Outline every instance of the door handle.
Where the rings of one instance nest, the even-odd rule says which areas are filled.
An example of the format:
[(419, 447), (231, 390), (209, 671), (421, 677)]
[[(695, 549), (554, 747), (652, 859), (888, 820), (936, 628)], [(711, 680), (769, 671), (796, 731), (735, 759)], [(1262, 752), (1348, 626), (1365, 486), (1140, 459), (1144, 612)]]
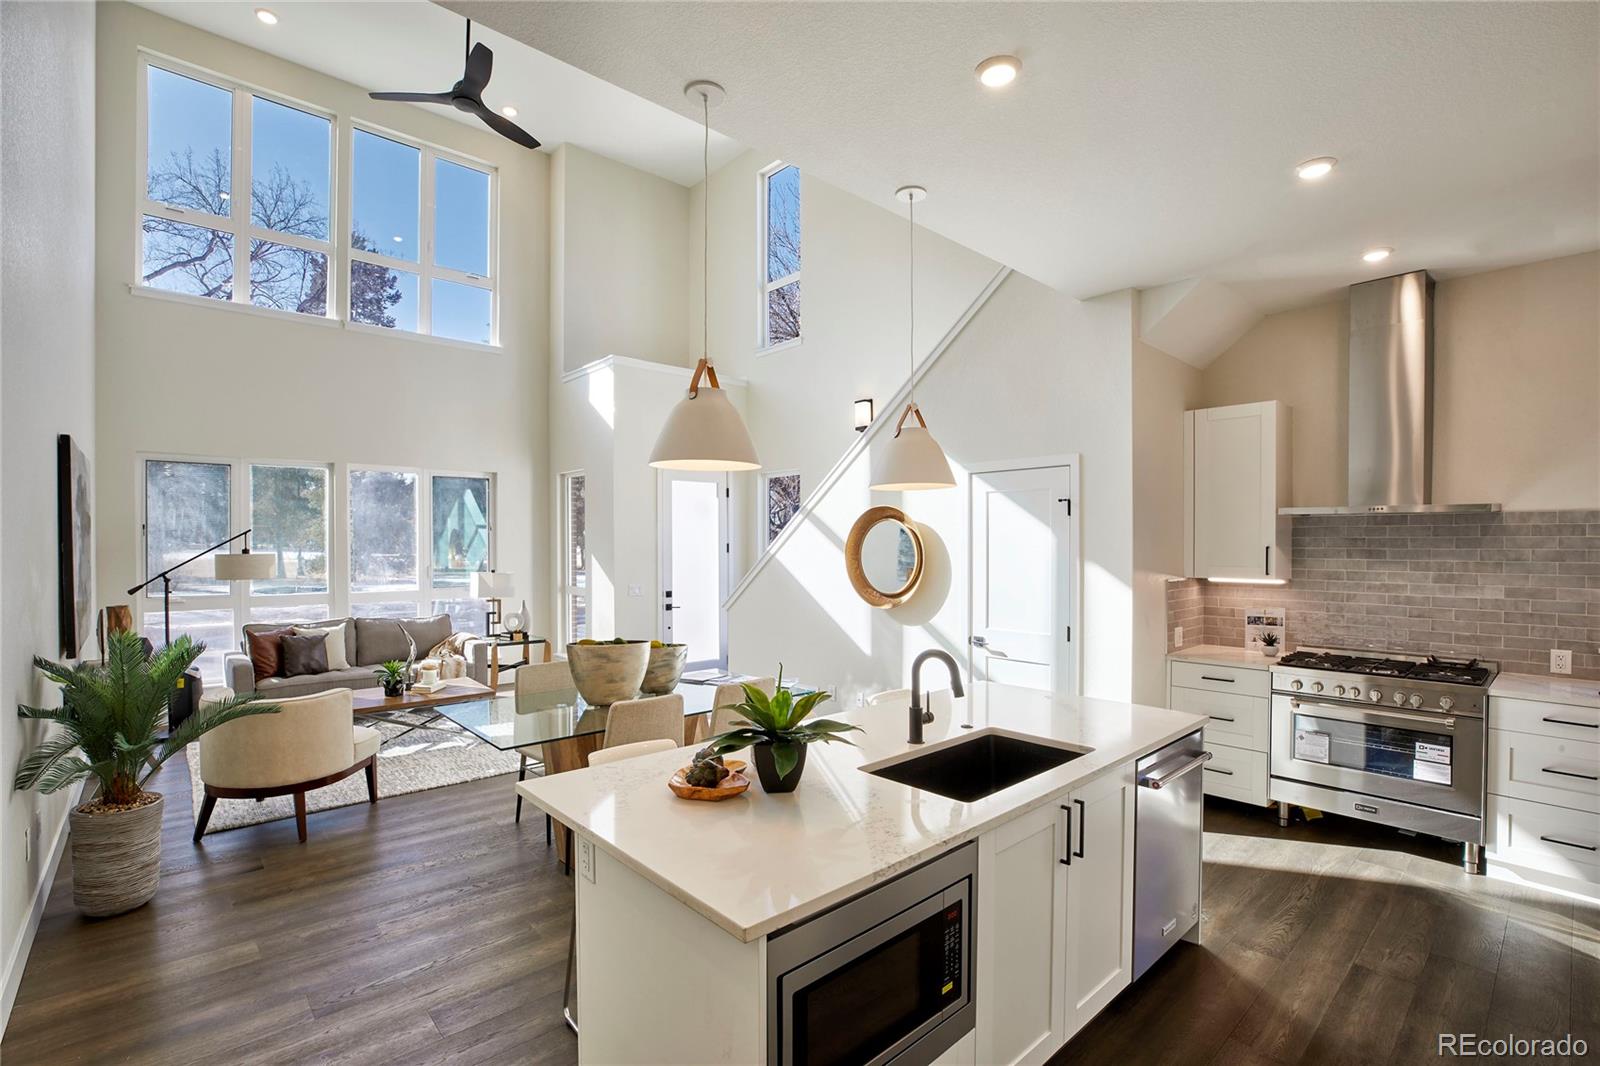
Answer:
[(1166, 786), (1176, 779), (1202, 766), (1213, 758), (1213, 752), (1203, 751), (1197, 755), (1168, 762), (1157, 766), (1139, 777), (1136, 782), (1138, 786), (1158, 790)]
[(1547, 767), (1540, 769), (1542, 773), (1569, 777), (1591, 781), (1600, 781), (1600, 776), (1593, 775)]
[(1223, 716), (1215, 714), (1211, 714), (1207, 716), (1212, 719), (1231, 723), (1236, 722), (1235, 718)]
[(1085, 858), (1084, 849), (1086, 842), (1086, 808), (1085, 801), (1078, 799), (1073, 800), (1079, 810), (1078, 848), (1073, 854), (1079, 858)]
[(1007, 654), (1000, 650), (989, 645), (987, 638), (980, 635), (975, 635), (969, 638), (972, 646), (982, 649), (990, 655), (1003, 658), (1010, 658)]
[(1539, 839), (1542, 841), (1567, 847), (1584, 850), (1591, 852), (1600, 851), (1596, 846), (1583, 844), (1569, 841), (1549, 836), (1541, 835)]
[(1235, 683), (1236, 679), (1228, 677), (1219, 677), (1207, 675), (1201, 675), (1201, 679), (1214, 682), (1229, 683)]
[(1071, 809), (1064, 804), (1059, 806), (1062, 811), (1067, 812), (1065, 856), (1058, 861), (1062, 864), (1070, 866), (1073, 855), (1072, 840), (1072, 830), (1073, 820), (1071, 814)]
[(1218, 773), (1227, 776), (1234, 776), (1234, 771), (1218, 767), (1208, 767), (1204, 767), (1206, 772)]
[(1547, 723), (1595, 729), (1600, 729), (1600, 723), (1592, 723), (1569, 720), (1550, 717), (1543, 717), (1541, 720)]

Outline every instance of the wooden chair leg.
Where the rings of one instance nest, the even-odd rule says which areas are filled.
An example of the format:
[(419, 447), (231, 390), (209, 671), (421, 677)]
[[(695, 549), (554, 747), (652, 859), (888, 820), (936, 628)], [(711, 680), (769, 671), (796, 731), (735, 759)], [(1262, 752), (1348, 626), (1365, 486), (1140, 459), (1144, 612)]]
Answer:
[(376, 756), (370, 757), (365, 769), (366, 782), (369, 795), (369, 803), (374, 804), (378, 801), (377, 770)]
[(200, 842), (215, 806), (216, 797), (208, 793), (204, 797), (200, 811), (197, 818), (193, 839), (195, 843)]
[(294, 797), (295, 814), (299, 841), (303, 844), (307, 839), (306, 806), (305, 792), (296, 790)]

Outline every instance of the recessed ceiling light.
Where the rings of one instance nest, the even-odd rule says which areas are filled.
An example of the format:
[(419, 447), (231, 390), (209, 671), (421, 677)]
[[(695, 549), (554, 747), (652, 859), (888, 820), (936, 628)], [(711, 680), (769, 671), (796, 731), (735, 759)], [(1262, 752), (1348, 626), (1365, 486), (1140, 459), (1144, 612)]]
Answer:
[(1393, 249), (1388, 247), (1377, 247), (1365, 251), (1362, 255), (1363, 261), (1370, 263), (1376, 263), (1388, 259), (1393, 252)]
[(999, 88), (1010, 84), (1016, 79), (1020, 71), (1020, 60), (1013, 56), (1002, 55), (987, 58), (976, 67), (976, 75), (981, 84), (989, 88)]
[(507, 118), (517, 118), (518, 112), (516, 108), (510, 105), (506, 105), (501, 108), (500, 111), (503, 116)]
[(1319, 157), (1304, 161), (1296, 167), (1296, 173), (1301, 180), (1308, 181), (1317, 181), (1327, 176), (1332, 170), (1338, 161), (1333, 157)]
[(396, 235), (391, 239), (396, 243), (403, 243), (404, 238), (400, 235)]
[(277, 15), (269, 9), (263, 8), (255, 8), (255, 17), (262, 23), (269, 26), (277, 24), (279, 20)]

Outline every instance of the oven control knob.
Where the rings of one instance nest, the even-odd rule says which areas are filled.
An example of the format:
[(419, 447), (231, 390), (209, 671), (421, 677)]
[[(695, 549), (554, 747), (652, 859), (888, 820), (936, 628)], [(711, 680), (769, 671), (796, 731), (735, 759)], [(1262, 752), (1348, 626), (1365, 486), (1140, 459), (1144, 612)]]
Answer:
[(1343, 697), (1346, 693), (1346, 689), (1344, 685), (1336, 685), (1334, 689), (1334, 696)]
[(1400, 691), (1395, 691), (1392, 698), (1395, 705), (1400, 705), (1405, 701), (1405, 697), (1404, 693)]
[(1313, 692), (1319, 693), (1323, 691), (1324, 685), (1319, 681), (1317, 682), (1313, 682), (1312, 687)]
[(1454, 701), (1452, 697), (1446, 695), (1439, 698), (1439, 706), (1441, 710), (1448, 711), (1453, 707)]
[(1424, 701), (1422, 696), (1419, 694), (1412, 694), (1409, 698), (1408, 702), (1410, 707), (1415, 708), (1420, 707)]
[(1297, 691), (1303, 689), (1303, 682), (1300, 680), (1295, 680), (1291, 682), (1291, 688)]
[(1381, 701), (1382, 695), (1378, 689), (1374, 688), (1368, 691), (1367, 696), (1369, 700), (1375, 703)]

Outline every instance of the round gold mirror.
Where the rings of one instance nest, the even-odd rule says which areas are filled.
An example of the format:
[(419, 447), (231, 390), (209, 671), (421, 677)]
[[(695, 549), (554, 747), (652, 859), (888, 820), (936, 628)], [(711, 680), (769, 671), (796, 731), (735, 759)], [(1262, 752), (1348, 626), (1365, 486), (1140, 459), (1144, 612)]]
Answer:
[(851, 583), (863, 600), (876, 607), (892, 607), (905, 601), (914, 593), (922, 576), (924, 564), (923, 542), (915, 527), (898, 507), (879, 506), (865, 511), (852, 526), (845, 545), (846, 566)]

